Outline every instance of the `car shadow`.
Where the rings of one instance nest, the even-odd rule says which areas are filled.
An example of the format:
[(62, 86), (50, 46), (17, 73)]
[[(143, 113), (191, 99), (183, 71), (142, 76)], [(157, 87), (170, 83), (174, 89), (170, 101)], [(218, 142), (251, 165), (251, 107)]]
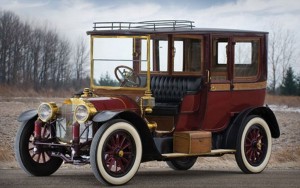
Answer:
[[(205, 185), (204, 182), (212, 182), (216, 179), (231, 179), (230, 177), (234, 176), (235, 177), (244, 174), (240, 171), (226, 170), (209, 170), (193, 169), (185, 171), (177, 171), (167, 168), (141, 168), (129, 183), (121, 187), (151, 187), (158, 187), (181, 186), (185, 187), (189, 185), (195, 187), (195, 184), (200, 185)], [(75, 184), (77, 186), (81, 185), (85, 187), (103, 186), (94, 176), (91, 169), (63, 169), (49, 177), (44, 177), (46, 181), (55, 180), (55, 182), (60, 182), (60, 186), (67, 186), (71, 184)]]

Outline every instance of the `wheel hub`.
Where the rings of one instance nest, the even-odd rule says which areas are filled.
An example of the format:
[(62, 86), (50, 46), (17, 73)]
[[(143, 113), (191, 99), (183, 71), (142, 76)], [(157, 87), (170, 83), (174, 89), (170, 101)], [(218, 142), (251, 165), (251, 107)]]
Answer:
[(262, 141), (260, 139), (256, 144), (256, 148), (259, 150), (262, 150)]
[(123, 157), (124, 153), (122, 150), (118, 152), (118, 156), (121, 157)]
[(252, 142), (252, 148), (255, 149), (262, 150), (262, 141), (260, 140), (255, 140), (253, 141)]
[(124, 151), (122, 149), (118, 148), (116, 150), (115, 148), (114, 156), (116, 157), (120, 157), (121, 159), (124, 155)]

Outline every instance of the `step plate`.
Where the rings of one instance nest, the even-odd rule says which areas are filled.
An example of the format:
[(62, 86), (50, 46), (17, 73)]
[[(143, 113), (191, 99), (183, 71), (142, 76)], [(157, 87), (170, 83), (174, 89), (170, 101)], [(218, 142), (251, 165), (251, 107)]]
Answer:
[(236, 150), (230, 149), (219, 149), (215, 150), (210, 150), (212, 151), (208, 153), (194, 154), (178, 153), (172, 153), (162, 154), (163, 157), (170, 158), (184, 157), (193, 156), (216, 156), (226, 154), (233, 154), (237, 151)]

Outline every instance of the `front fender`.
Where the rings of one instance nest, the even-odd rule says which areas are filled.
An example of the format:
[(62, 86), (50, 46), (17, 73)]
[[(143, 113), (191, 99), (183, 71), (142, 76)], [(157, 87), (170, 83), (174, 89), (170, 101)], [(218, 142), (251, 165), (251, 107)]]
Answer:
[(20, 116), (16, 119), (20, 122), (24, 122), (29, 120), (33, 118), (38, 116), (37, 110), (33, 109), (31, 110), (26, 111), (19, 115)]
[(98, 113), (94, 116), (92, 120), (97, 123), (103, 123), (111, 120), (116, 118), (125, 120), (131, 123), (137, 130), (138, 131), (142, 141), (143, 149), (143, 154), (142, 161), (144, 162), (154, 160), (159, 160), (163, 159), (157, 148), (154, 142), (153, 137), (150, 131), (146, 122), (137, 114), (131, 111), (117, 111), (119, 112), (111, 111), (103, 111)]
[(102, 123), (114, 118), (115, 117), (119, 114), (123, 112), (121, 111), (116, 112), (114, 111), (102, 111), (98, 113), (93, 117), (92, 121), (99, 123)]

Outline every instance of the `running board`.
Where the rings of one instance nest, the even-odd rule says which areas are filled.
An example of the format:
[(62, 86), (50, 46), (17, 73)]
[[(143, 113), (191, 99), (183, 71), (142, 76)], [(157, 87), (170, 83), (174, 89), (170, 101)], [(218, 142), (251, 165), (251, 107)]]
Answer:
[(195, 156), (220, 156), (226, 154), (233, 154), (237, 151), (236, 150), (230, 149), (218, 149), (214, 150), (210, 150), (212, 151), (209, 153), (192, 154), (180, 153), (170, 153), (162, 154), (163, 157), (170, 158), (184, 157)]

